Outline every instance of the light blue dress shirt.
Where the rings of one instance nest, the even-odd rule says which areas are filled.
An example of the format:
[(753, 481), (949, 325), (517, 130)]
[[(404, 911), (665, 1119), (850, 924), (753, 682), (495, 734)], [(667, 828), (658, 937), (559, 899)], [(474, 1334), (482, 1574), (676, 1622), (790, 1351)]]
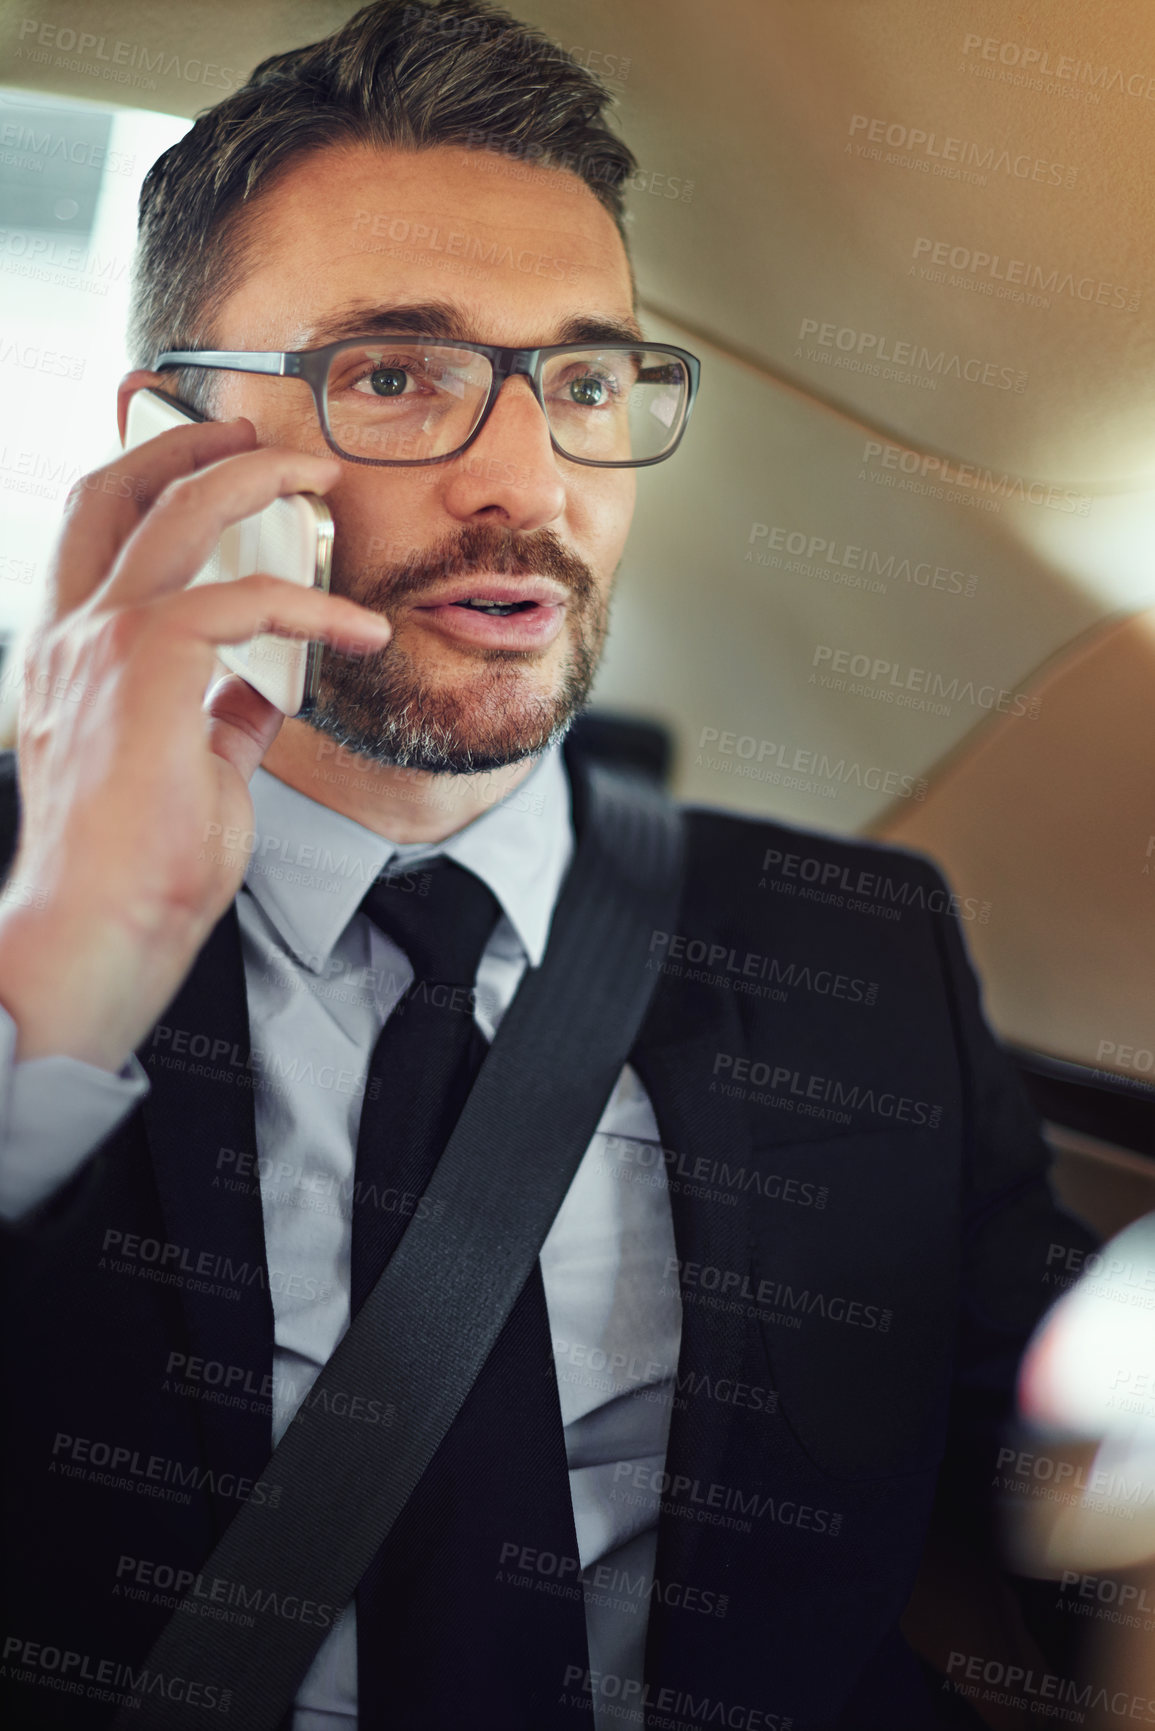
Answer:
[[(420, 894), (420, 867), (439, 855), (453, 859), (487, 883), (503, 911), (477, 970), (475, 1020), (491, 1040), (527, 965), (540, 966), (561, 882), (574, 850), (569, 787), (560, 751), (554, 748), (510, 795), (441, 844), (394, 844), (258, 769), (253, 780), (256, 840), (238, 907), (252, 1043), (262, 1068), (254, 1093), (257, 1155), (275, 1327), (272, 1441), (277, 1442), (349, 1323), (351, 1212), (361, 1087), (377, 1034), (413, 976), (403, 953), (359, 909), (377, 875), (406, 871)], [(638, 1185), (639, 1145), (660, 1142), (652, 1107), (634, 1070), (625, 1066), (539, 1257), (555, 1355), (579, 1556), (585, 1576), (587, 1632), (593, 1669), (641, 1681), (659, 1498), (613, 1498), (614, 1469), (624, 1459), (656, 1470), (632, 1481), (654, 1483), (664, 1463), (681, 1329), (680, 1300), (663, 1278), (668, 1259), (676, 1255), (662, 1158), (644, 1161), (659, 1181)], [(147, 1078), (134, 1057), (118, 1077), (63, 1056), (12, 1063), (16, 1029), (0, 1009), (0, 1213), (16, 1219), (61, 1186), (147, 1090)], [(356, 1714), (356, 1611), (351, 1604), (322, 1644), (297, 1696), (293, 1731), (352, 1731)], [(597, 1582), (630, 1580), (631, 1587), (607, 1593), (590, 1578), (596, 1564)]]

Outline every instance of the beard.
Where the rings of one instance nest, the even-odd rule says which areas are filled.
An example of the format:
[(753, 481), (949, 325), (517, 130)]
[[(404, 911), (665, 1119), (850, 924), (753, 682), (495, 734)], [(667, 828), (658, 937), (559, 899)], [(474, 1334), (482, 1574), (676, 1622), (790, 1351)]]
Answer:
[(427, 553), (394, 563), (348, 571), (335, 553), (331, 589), (391, 618), (395, 609), (439, 580), (478, 573), (551, 577), (569, 590), (564, 630), (570, 638), (565, 659), (548, 690), (534, 682), (532, 667), (540, 658), (534, 651), (479, 649), (471, 653), (472, 668), (456, 678), (432, 678), (395, 638), (379, 653), (354, 658), (324, 649), (316, 704), (307, 718), (313, 728), (375, 764), (437, 774), (474, 774), (499, 769), (540, 753), (562, 740), (590, 691), (608, 629), (608, 597), (602, 594), (589, 567), (547, 528), (525, 534), (478, 523), (450, 535)]

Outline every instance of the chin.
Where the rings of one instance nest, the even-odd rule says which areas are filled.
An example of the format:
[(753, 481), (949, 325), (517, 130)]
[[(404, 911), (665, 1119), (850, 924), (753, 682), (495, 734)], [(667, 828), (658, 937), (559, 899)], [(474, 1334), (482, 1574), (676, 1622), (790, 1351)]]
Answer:
[(531, 657), (492, 654), (455, 659), (457, 668), (428, 667), (405, 654), (394, 641), (381, 655), (357, 660), (326, 655), (317, 703), (308, 720), (312, 727), (373, 764), (441, 775), (484, 774), (534, 757), (561, 741), (586, 698), (597, 660), (572, 647), (562, 666), (548, 669)]

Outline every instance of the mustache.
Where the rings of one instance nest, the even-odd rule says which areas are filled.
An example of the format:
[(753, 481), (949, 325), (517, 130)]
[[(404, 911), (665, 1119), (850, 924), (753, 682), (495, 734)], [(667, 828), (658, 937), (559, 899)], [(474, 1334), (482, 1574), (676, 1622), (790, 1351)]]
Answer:
[(334, 589), (380, 612), (423, 593), (439, 581), (484, 572), (504, 576), (539, 576), (551, 578), (568, 588), (578, 604), (591, 604), (598, 596), (593, 570), (549, 528), (528, 532), (514, 531), (487, 524), (472, 524), (454, 532), (428, 549), (414, 550), (401, 560), (362, 569), (358, 581), (350, 585), (340, 580), (345, 574), (336, 568)]

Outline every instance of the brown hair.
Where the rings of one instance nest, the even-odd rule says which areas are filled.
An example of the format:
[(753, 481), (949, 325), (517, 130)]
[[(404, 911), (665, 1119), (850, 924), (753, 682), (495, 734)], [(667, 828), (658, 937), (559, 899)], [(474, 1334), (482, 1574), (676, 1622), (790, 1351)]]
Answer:
[[(601, 118), (611, 96), (600, 80), (542, 33), (479, 0), (373, 0), (326, 39), (270, 57), (257, 66), (246, 84), (198, 117), (192, 128), (153, 164), (142, 185), (128, 337), (133, 364), (149, 368), (163, 349), (213, 347), (213, 320), (245, 275), (251, 242), (244, 207), (299, 153), (343, 141), (416, 149), (448, 144), (483, 149), (526, 162), (572, 170), (582, 178), (613, 218), (624, 242), (623, 184), (636, 167), (635, 158)], [(177, 394), (206, 413), (211, 405), (213, 373), (191, 370), (171, 374)]]

